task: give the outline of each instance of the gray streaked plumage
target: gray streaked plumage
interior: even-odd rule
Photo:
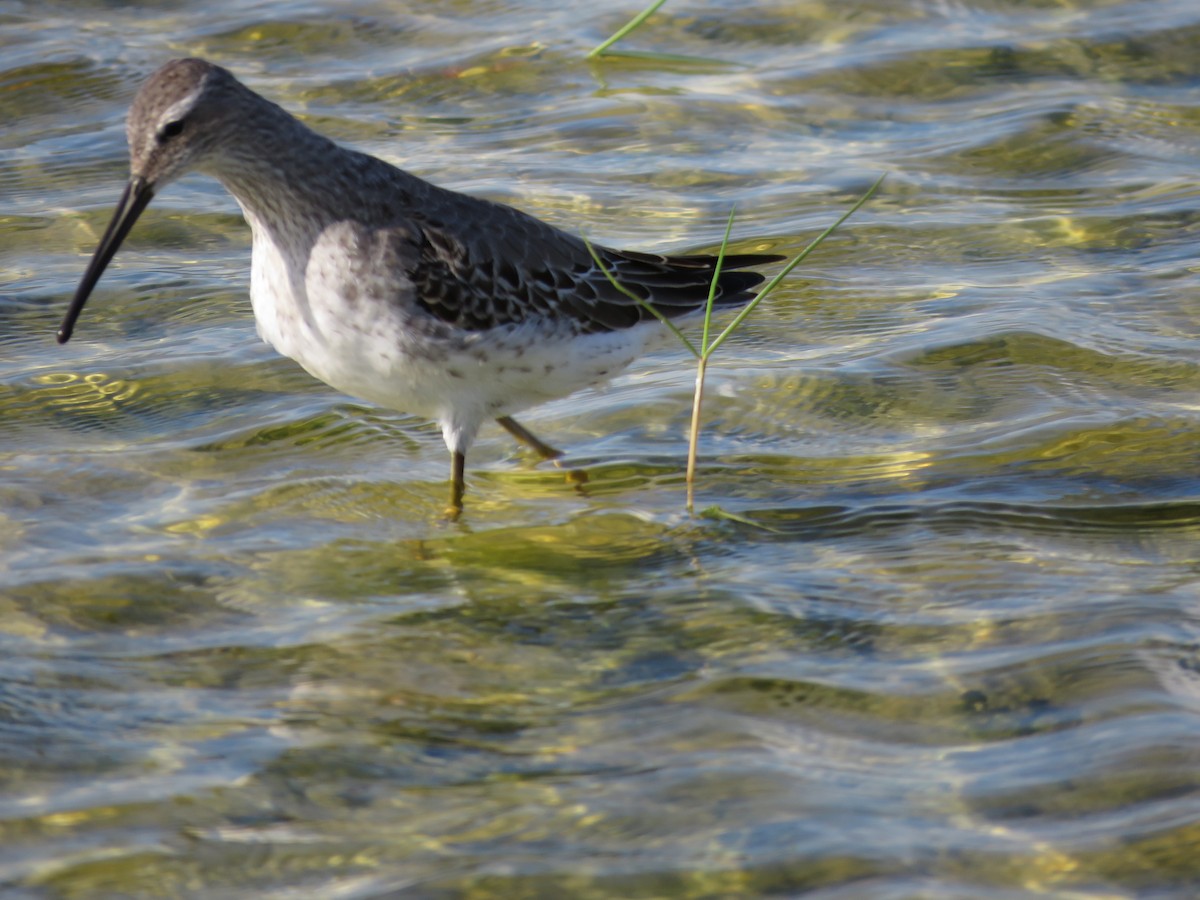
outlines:
[[[316,376],[346,393],[439,421],[453,458],[452,507],[461,508],[463,459],[482,421],[490,417],[545,456],[557,453],[513,421],[509,414],[604,380],[629,364],[663,328],[648,311],[611,285],[580,239],[508,206],[442,189],[374,157],[338,146],[243,85],[225,69],[199,59],[178,59],[163,66],[139,89],[127,121],[132,177],[57,335],[65,343],[96,282],[135,221],[157,190],[192,169],[215,176],[238,200],[253,234],[251,296],[260,336]],[[670,318],[696,311],[707,301],[715,256],[663,256],[595,247],[620,284]],[[765,254],[727,255],[717,283],[717,305],[744,304],[763,276],[742,269],[779,259]]]

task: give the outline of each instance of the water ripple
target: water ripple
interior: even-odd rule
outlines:
[[[993,0],[665,6],[624,46],[703,59],[583,58],[629,11],[565,3],[456,0],[436,4],[214,3],[6,7],[0,21],[0,196],[0,894],[53,897],[279,896],[812,897],[1192,896],[1197,879],[1196,750],[1200,729],[1197,195],[1196,6],[1193,0],[1021,3]],[[884,170],[885,189],[800,268],[713,359],[704,406],[695,517],[683,511],[693,361],[669,343],[613,381],[520,417],[567,454],[560,467],[532,459],[490,424],[471,453],[468,514],[444,520],[446,452],[435,424],[339,396],[258,342],[247,300],[249,239],[236,204],[212,180],[189,177],[161,192],[106,275],[75,341],[58,348],[52,334],[127,175],[122,119],[135,87],[164,57],[210,56],[324,132],[448,185],[512,203],[595,239],[647,250],[712,250],[735,203],[735,249],[798,252]]]

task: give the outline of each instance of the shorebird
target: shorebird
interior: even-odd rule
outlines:
[[[214,176],[234,196],[252,230],[251,301],[260,337],[316,377],[349,396],[437,421],[451,455],[450,513],[462,511],[465,457],[482,423],[490,418],[545,458],[561,455],[511,418],[513,413],[606,380],[623,369],[660,337],[664,327],[645,307],[616,288],[605,274],[668,318],[696,311],[707,301],[717,258],[710,256],[666,256],[593,247],[605,268],[598,266],[585,241],[511,207],[443,189],[377,158],[337,145],[237,80],[228,70],[200,59],[187,57],[164,64],[139,89],[126,120],[131,176],[63,320],[56,339],[66,343],[93,288],[143,210],[163,187],[191,170]],[[745,303],[763,276],[742,269],[779,260],[770,254],[726,255],[717,279],[715,302],[723,307]]]

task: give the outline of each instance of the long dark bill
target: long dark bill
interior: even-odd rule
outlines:
[[[68,310],[56,335],[58,343],[62,344],[70,340],[75,324],[96,284],[132,227],[153,197],[153,188],[142,177],[133,177],[126,186],[112,218],[83,276]]]

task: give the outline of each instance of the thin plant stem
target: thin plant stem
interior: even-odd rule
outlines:
[[[686,473],[686,507],[689,515],[694,514],[694,499],[695,477],[698,455],[698,447],[705,379],[708,357],[705,353],[698,358],[694,393],[692,415],[689,436],[689,448]]]
[[[697,358],[697,369],[693,403],[686,474],[686,505],[689,515],[694,514],[694,496],[695,474],[698,456],[699,434],[706,368],[709,356],[714,348],[709,345],[712,316],[720,277],[737,208],[731,208],[727,224],[715,263],[705,310],[700,346],[701,351]]]
[[[590,51],[586,58],[593,59],[603,54],[607,49],[633,31],[641,25],[667,1],[665,0],[657,0],[632,19],[610,37]]]

